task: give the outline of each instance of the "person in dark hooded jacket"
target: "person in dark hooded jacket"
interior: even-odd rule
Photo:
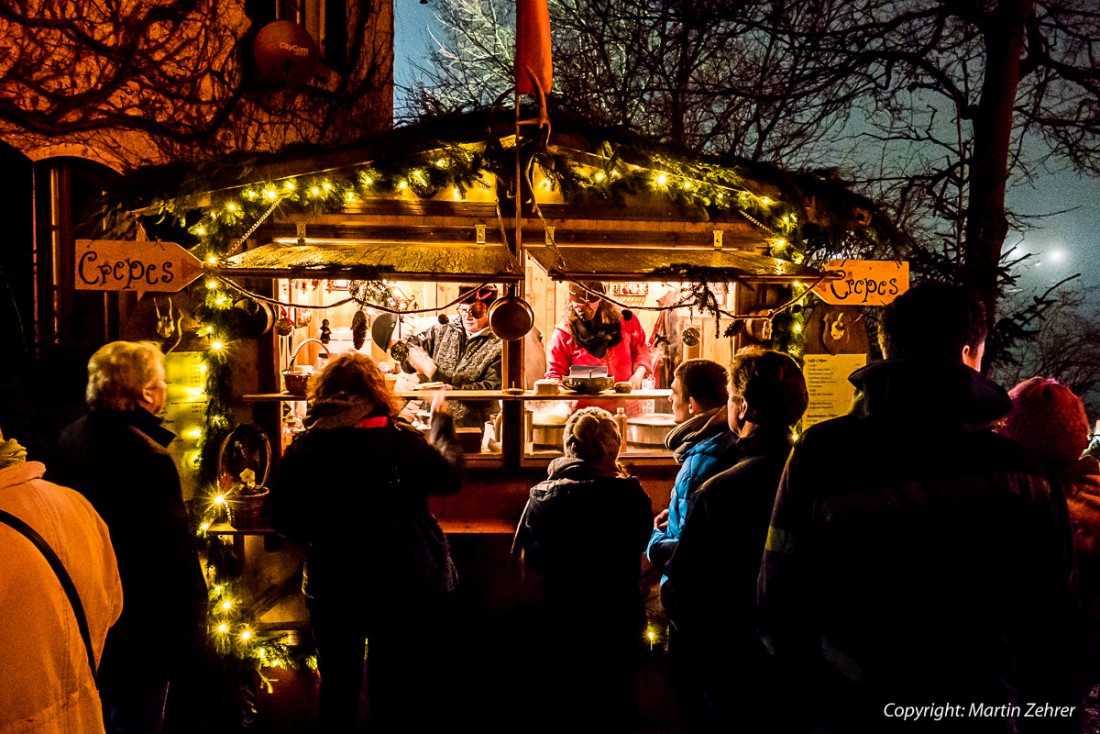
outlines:
[[[863,392],[862,411],[820,423],[805,431],[789,459],[776,497],[758,582],[758,603],[765,640],[775,657],[803,681],[786,693],[810,715],[807,730],[826,732],[1054,732],[1074,730],[1072,630],[1076,612],[1075,570],[1065,500],[1058,487],[1048,483],[1014,443],[993,433],[990,426],[1012,406],[1005,390],[980,375],[987,321],[982,303],[958,286],[923,283],[897,298],[884,314],[881,338],[886,359],[855,372],[850,379]],[[923,707],[923,719],[904,718],[905,706]],[[1053,713],[1037,719],[1034,706]]]
[[[397,403],[374,362],[364,355],[349,352],[334,359],[314,386],[304,431],[286,451],[272,493],[275,529],[305,547],[307,554],[303,583],[321,674],[319,718],[322,732],[355,732],[359,696],[363,678],[364,639],[369,638],[368,667],[371,731],[427,731],[437,729],[443,705],[424,705],[425,696],[440,699],[448,685],[443,664],[449,601],[458,581],[446,538],[427,505],[427,495],[458,492],[462,484],[463,460],[441,392],[434,401],[430,439],[397,417]]]
[[[547,727],[546,731],[623,732],[631,730],[635,682],[645,620],[640,587],[641,558],[652,519],[652,504],[637,478],[625,475],[617,466],[620,438],[614,418],[605,410],[589,406],[573,413],[564,426],[564,456],[550,462],[547,480],[533,487],[516,530],[513,549],[544,578],[544,621],[536,627],[545,667],[539,669],[547,716],[535,725]]]

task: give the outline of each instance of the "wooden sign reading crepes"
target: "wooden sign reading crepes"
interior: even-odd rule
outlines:
[[[202,263],[178,244],[165,242],[78,239],[76,243],[76,254],[74,276],[76,290],[121,291],[147,292],[178,292],[195,280],[202,272]]]

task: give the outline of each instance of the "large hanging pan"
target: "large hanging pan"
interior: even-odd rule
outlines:
[[[514,287],[509,286],[507,295],[493,302],[488,311],[490,329],[502,340],[520,340],[534,327],[534,311],[528,302],[514,294]]]

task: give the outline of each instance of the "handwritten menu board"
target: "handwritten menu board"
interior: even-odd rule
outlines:
[[[205,391],[206,371],[202,352],[193,351],[189,352],[172,352],[166,355],[165,369],[168,386],[167,412],[164,426],[178,435],[167,449],[176,463],[180,475],[184,499],[188,500],[195,496],[197,489],[197,473],[200,442],[202,438],[208,399]]]
[[[868,357],[864,354],[849,354],[827,355],[809,354],[804,357],[803,371],[806,379],[809,396],[809,404],[802,422],[803,430],[817,423],[848,413],[855,393],[855,388],[847,379],[852,372],[866,365]]]

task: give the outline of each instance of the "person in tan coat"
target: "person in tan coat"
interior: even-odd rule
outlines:
[[[5,522],[0,522],[0,669],[0,734],[27,733],[101,734],[105,730],[100,699],[75,613],[59,580],[41,552],[26,537]],[[87,623],[96,665],[100,659],[108,630],[120,616],[123,602],[121,582],[107,526],[88,501],[77,492],[42,479],[46,467],[42,463],[26,461],[26,451],[14,440],[5,441],[0,433],[0,509],[28,525],[44,539],[59,558],[77,590]]]

